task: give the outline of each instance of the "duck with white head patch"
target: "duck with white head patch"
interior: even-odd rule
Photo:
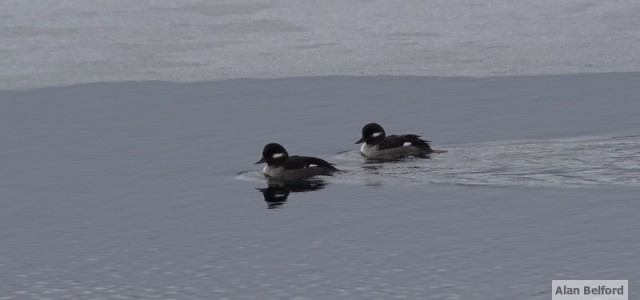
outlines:
[[[320,158],[303,156],[289,156],[284,147],[276,143],[270,143],[264,146],[262,153],[262,158],[254,164],[267,163],[263,170],[264,174],[273,179],[286,180],[290,181],[303,179],[318,175],[328,175],[339,170],[332,165],[332,164]]]
[[[400,135],[393,135],[387,136],[382,126],[376,123],[369,123],[364,126],[362,130],[362,138],[356,142],[356,144],[365,143],[361,146],[360,153],[369,158],[383,160],[392,160],[399,159],[411,156],[422,158],[428,158],[430,154],[446,152],[442,150],[435,150],[430,147],[430,141],[421,139],[420,136],[414,134]]]

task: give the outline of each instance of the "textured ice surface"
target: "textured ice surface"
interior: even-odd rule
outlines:
[[[0,93],[0,299],[506,299],[548,299],[551,279],[576,278],[625,279],[638,283],[640,237],[638,189],[638,129],[640,125],[640,73],[617,73],[552,76],[473,78],[404,77],[320,77],[187,83],[150,82],[93,84]],[[256,175],[261,166],[254,165],[265,142],[279,141],[293,154],[314,155],[336,163],[348,171],[301,188],[271,185]],[[365,164],[354,152],[362,125],[377,120],[392,134],[415,133],[433,141],[434,148],[450,150],[429,160],[414,160],[385,164]],[[265,202],[265,190],[288,196],[277,205]],[[236,180],[237,172],[249,170],[249,180]]]
[[[564,0],[522,1],[497,0],[481,1],[409,0],[401,1],[361,1],[235,0],[215,1],[193,0],[176,1],[72,0],[45,1],[31,0],[3,0],[0,4],[0,89],[11,89],[74,84],[82,82],[144,80],[192,81],[235,78],[376,74],[448,76],[530,75],[595,72],[640,71],[640,17],[640,2],[633,0],[605,1]]]

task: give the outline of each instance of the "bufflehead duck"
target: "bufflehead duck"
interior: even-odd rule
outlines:
[[[428,141],[419,138],[421,137],[413,134],[401,135],[394,135],[386,136],[383,127],[376,123],[369,123],[362,128],[362,138],[355,143],[358,144],[365,142],[361,147],[360,151],[364,156],[375,159],[388,160],[398,159],[410,156],[425,158],[430,154],[436,152],[444,152],[446,151],[433,150]]]
[[[333,165],[322,159],[314,157],[298,156],[289,156],[284,147],[276,143],[270,143],[264,146],[262,154],[262,158],[254,164],[267,163],[263,170],[264,174],[273,179],[286,180],[298,180],[318,175],[328,175],[338,170]]]

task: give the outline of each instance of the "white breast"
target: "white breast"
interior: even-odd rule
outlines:
[[[374,154],[377,150],[377,146],[373,145],[369,145],[365,143],[361,146],[360,152],[366,156],[370,157],[374,157],[375,156]]]
[[[270,177],[275,178],[280,178],[284,169],[283,167],[275,167],[267,165],[267,166],[264,167],[263,172],[265,174]]]

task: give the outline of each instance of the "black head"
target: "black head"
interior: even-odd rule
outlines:
[[[355,143],[357,144],[365,142],[368,144],[375,144],[381,141],[386,137],[384,129],[379,124],[375,123],[369,123],[363,127],[362,132],[362,138]]]
[[[284,147],[279,144],[275,143],[268,143],[263,149],[262,154],[262,158],[254,164],[266,163],[265,162],[269,165],[277,165],[282,163],[286,161],[289,156],[287,152]]]

